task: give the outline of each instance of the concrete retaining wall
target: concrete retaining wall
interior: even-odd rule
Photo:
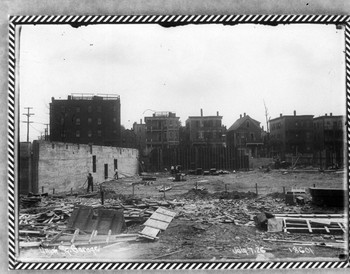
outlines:
[[[138,174],[138,150],[136,149],[101,146],[70,144],[55,142],[51,142],[39,141],[34,153],[38,155],[37,180],[38,191],[41,192],[43,187],[45,192],[52,193],[54,187],[56,193],[68,191],[76,189],[82,186],[86,180],[88,173],[91,173],[94,179],[94,183],[100,183],[113,177],[115,166],[115,160],[117,161],[117,165],[120,175],[124,174],[131,176]],[[96,170],[93,169],[93,160],[95,156],[96,162]],[[106,168],[108,178],[105,180],[105,166]]]

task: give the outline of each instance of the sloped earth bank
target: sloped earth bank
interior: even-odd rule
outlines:
[[[345,243],[343,248],[332,248],[310,245],[295,244],[295,241],[307,243],[312,242],[330,243],[347,241],[346,235],[332,235],[301,233],[273,233],[258,229],[254,224],[253,217],[260,212],[279,213],[323,213],[332,214],[345,213],[340,208],[318,207],[312,205],[307,195],[305,205],[286,205],[282,191],[283,186],[287,188],[296,187],[325,186],[342,187],[344,183],[344,175],[311,173],[299,174],[285,174],[274,172],[267,174],[256,172],[250,172],[220,176],[188,177],[186,182],[172,182],[167,175],[158,175],[157,181],[145,186],[141,185],[136,189],[134,198],[154,198],[183,203],[172,208],[177,214],[166,230],[161,232],[157,241],[151,241],[144,239],[138,241],[121,243],[107,247],[99,247],[89,252],[59,251],[46,250],[41,248],[21,250],[21,258],[26,260],[65,261],[77,260],[82,261],[102,261],[179,260],[184,261],[235,260],[239,261],[256,260],[260,261],[271,260],[336,260],[343,259],[347,252]],[[109,197],[118,196],[130,196],[131,181],[127,180],[116,182],[111,182],[107,185],[110,190]],[[136,233],[142,230],[142,222],[130,225],[125,233]],[[160,193],[156,188],[162,185],[171,185],[173,189],[165,193]],[[197,181],[202,181],[201,186],[205,190],[198,190],[192,189]],[[255,192],[256,181],[261,187],[258,197]],[[282,240],[279,242],[270,239]]]

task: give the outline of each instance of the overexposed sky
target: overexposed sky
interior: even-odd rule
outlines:
[[[134,121],[138,122],[146,116],[152,115],[152,111],[174,111],[184,126],[187,117],[199,115],[201,107],[205,115],[216,115],[217,110],[223,117],[223,124],[229,128],[244,112],[260,122],[266,128],[264,100],[268,109],[269,117],[274,118],[281,114],[292,115],[294,109],[299,114],[320,116],[331,112],[335,115],[345,115],[345,76],[344,29],[337,30],[334,25],[303,24],[271,26],[248,24],[225,26],[219,24],[205,25],[191,25],[167,28],[154,24],[127,24],[123,25],[92,25],[76,28],[66,25],[24,25],[21,32],[20,51],[20,121],[25,121],[24,107],[34,107],[31,111],[36,114],[31,117],[30,140],[36,139],[43,131],[49,121],[49,105],[52,97],[65,99],[72,93],[119,94],[121,98],[121,123],[127,128],[131,128]],[[20,123],[20,141],[26,141],[26,123]]]

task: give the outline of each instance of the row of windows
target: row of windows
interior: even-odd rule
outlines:
[[[297,121],[293,123],[288,123],[289,126],[295,125],[293,126],[297,127],[312,127],[312,122],[301,121]],[[283,124],[280,122],[276,123],[271,124],[271,130],[279,129],[281,128]]]
[[[78,138],[82,137],[81,134],[81,133],[78,129],[75,133],[75,136]],[[87,137],[91,138],[93,137],[93,133],[90,129],[87,133]],[[102,130],[97,130],[97,135],[98,137],[102,137]],[[62,132],[61,135],[62,139],[63,138],[67,137],[65,132]],[[117,131],[115,130],[113,130],[113,134],[116,135],[117,133]]]
[[[90,114],[93,110],[93,105],[92,107],[91,105],[87,107],[87,110]],[[68,110],[67,109],[65,106],[61,106],[61,112],[64,113]],[[75,107],[75,111],[76,113],[80,113],[81,111],[81,107],[77,106],[79,107]],[[102,106],[96,106],[96,111],[98,112],[102,112]],[[117,106],[113,106],[113,111],[116,112],[117,110]],[[70,107],[69,108],[70,110]]]
[[[75,124],[77,125],[81,125],[81,120],[80,118],[76,118],[75,120]],[[97,118],[97,124],[100,125],[102,124],[102,118]],[[90,124],[91,124],[93,119],[91,118],[87,118],[87,122]],[[65,121],[65,120],[62,116],[61,121],[61,125],[64,125]],[[113,123],[116,123],[117,122],[117,118],[113,118]]]
[[[221,127],[221,121],[219,120],[198,120],[200,121],[196,120],[198,121],[192,121],[192,126],[197,127]]]
[[[334,128],[338,127],[341,128],[343,123],[341,122],[343,121],[333,121],[332,125],[333,125]],[[320,128],[320,126],[323,126],[323,122],[315,122],[314,124],[314,128]],[[331,124],[331,122],[330,121],[326,121],[326,126],[328,126],[328,128]]]

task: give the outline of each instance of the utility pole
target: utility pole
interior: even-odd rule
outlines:
[[[263,99],[265,110],[266,125],[267,127],[266,126],[266,131],[269,132],[269,128],[268,117],[268,110],[266,106],[265,102]]]
[[[45,141],[48,141],[48,128],[49,124],[44,124],[46,125],[45,134]]]
[[[27,113],[23,113],[23,115],[27,116],[27,121],[23,121],[21,122],[27,123],[27,142],[29,142],[29,124],[34,122],[30,121],[29,122],[30,116],[34,115],[34,113],[30,113],[30,109],[32,109],[32,107],[25,107],[23,108],[27,109]]]

